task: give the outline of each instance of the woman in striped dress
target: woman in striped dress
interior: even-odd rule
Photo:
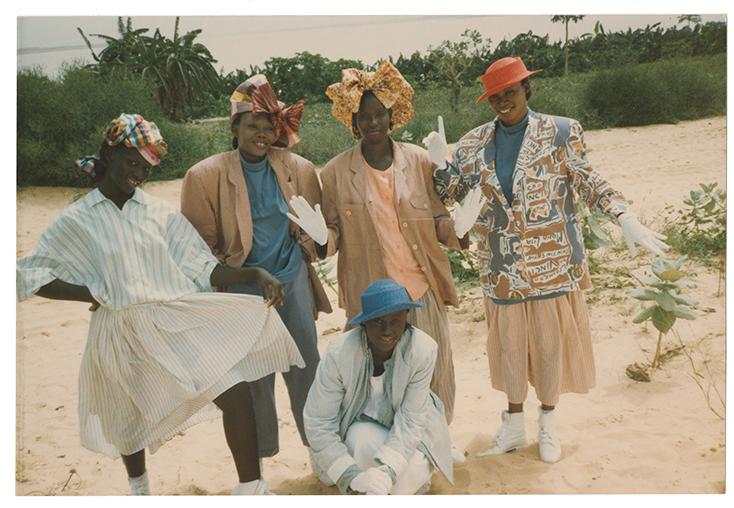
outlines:
[[[138,189],[167,149],[155,124],[137,115],[123,114],[108,125],[99,154],[76,161],[88,174],[97,188],[62,211],[40,238],[36,246],[17,263],[17,290],[19,302],[36,294],[51,299],[74,300],[91,303],[92,316],[80,372],[79,391],[80,440],[85,448],[116,458],[121,456],[127,471],[132,494],[150,494],[145,461],[145,447],[154,453],[164,442],[194,423],[222,416],[227,443],[231,449],[240,483],[233,489],[232,494],[268,494],[267,483],[261,479],[257,451],[257,434],[248,383],[276,371],[288,371],[292,365],[303,367],[303,361],[293,341],[273,307],[283,301],[282,284],[260,268],[233,268],[220,265],[190,223],[169,204]],[[259,297],[212,292],[212,286],[221,286],[256,281],[263,292],[264,304]]]

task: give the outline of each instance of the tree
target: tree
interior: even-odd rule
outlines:
[[[691,25],[691,21],[697,24],[701,22],[701,16],[697,15],[694,15],[688,14],[686,15],[682,15],[678,17],[678,23],[688,22],[688,27],[689,29]]]
[[[581,20],[586,16],[583,15],[556,15],[551,18],[552,23],[557,23],[562,22],[565,26],[565,41],[564,46],[565,54],[565,58],[564,75],[568,77],[568,37],[569,33],[568,26],[569,22],[572,21],[576,23]]]
[[[428,61],[435,69],[437,74],[448,81],[453,92],[453,98],[452,109],[457,112],[462,87],[466,80],[468,72],[489,50],[491,39],[487,38],[483,45],[481,35],[478,31],[466,29],[462,34],[463,41],[457,42],[445,40],[436,48],[428,47],[429,54]]]
[[[205,46],[194,42],[202,30],[198,28],[179,37],[179,17],[176,18],[173,39],[164,38],[158,28],[152,37],[146,36],[147,28],[134,30],[129,17],[125,24],[120,16],[118,23],[119,39],[99,34],[91,34],[106,40],[108,46],[96,55],[90,42],[81,29],[77,28],[90,50],[96,63],[88,67],[101,75],[114,79],[121,74],[131,74],[138,75],[149,81],[155,89],[160,104],[174,121],[179,120],[183,110],[191,100],[218,90],[220,78],[213,65],[216,61]]]

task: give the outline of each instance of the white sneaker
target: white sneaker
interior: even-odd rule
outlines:
[[[130,485],[131,489],[130,496],[145,495],[151,495],[149,484],[148,476],[146,471],[143,475],[134,478],[128,477],[128,481]]]
[[[539,417],[538,421],[539,429],[538,433],[539,451],[541,460],[547,463],[557,463],[561,458],[562,452],[559,438],[555,428],[555,411],[545,411],[539,406]]]
[[[477,454],[476,456],[480,457],[488,455],[496,455],[523,448],[527,442],[524,421],[524,412],[514,413],[510,413],[506,410],[502,412],[502,425],[493,438],[493,442],[488,449]]]
[[[466,459],[463,453],[459,451],[453,443],[452,442],[451,449],[452,459],[454,463],[465,463]]]
[[[268,483],[262,477],[258,480],[255,480],[250,482],[240,483],[231,491],[231,495],[276,495],[268,490]]]

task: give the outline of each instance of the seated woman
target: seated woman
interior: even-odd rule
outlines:
[[[424,303],[411,301],[405,288],[392,280],[380,280],[369,285],[361,297],[362,311],[348,323],[358,326],[330,342],[320,363],[304,409],[304,424],[313,455],[315,474],[327,485],[337,485],[342,493],[361,492],[368,494],[413,494],[427,492],[433,471],[439,468],[449,481],[453,481],[451,445],[442,403],[429,388],[437,354],[437,343],[428,335],[406,323],[408,308],[423,307]]]

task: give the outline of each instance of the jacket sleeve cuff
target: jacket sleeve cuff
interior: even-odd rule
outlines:
[[[375,455],[375,459],[392,469],[396,477],[400,475],[408,465],[408,461],[405,457],[390,447],[384,445],[380,447]]]
[[[358,468],[355,460],[349,454],[345,454],[345,455],[339,458],[329,467],[327,471],[327,475],[331,478],[336,484],[348,468],[353,465]]]
[[[340,490],[341,494],[346,494],[351,491],[350,486],[353,479],[362,472],[360,468],[355,464],[351,465],[346,469],[335,483]]]

